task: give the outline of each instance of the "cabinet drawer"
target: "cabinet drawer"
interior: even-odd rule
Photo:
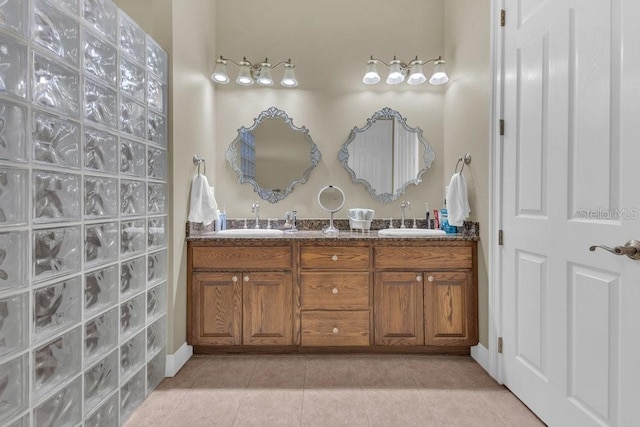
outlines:
[[[449,268],[464,269],[471,269],[473,264],[472,261],[472,248],[469,246],[438,246],[416,247],[378,246],[374,248],[374,268],[414,269],[445,269]]]
[[[301,269],[329,269],[352,270],[361,270],[369,268],[369,247],[336,247],[328,246],[324,247],[300,246]]]
[[[316,309],[369,310],[369,273],[301,273],[301,305],[302,309]]]
[[[301,314],[301,346],[365,346],[369,345],[369,311],[308,311]]]
[[[192,254],[193,269],[234,269],[238,270],[249,269],[278,269],[291,270],[292,250],[290,246],[274,247],[256,247],[236,246],[234,247],[194,247]]]

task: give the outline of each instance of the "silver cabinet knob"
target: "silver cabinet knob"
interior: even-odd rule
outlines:
[[[333,255],[332,258],[333,261],[337,261],[338,260],[338,256],[337,255]]]
[[[590,251],[594,251],[598,248],[600,248],[610,252],[616,255],[626,255],[630,258],[636,260],[640,260],[640,241],[636,240],[628,240],[624,246],[617,246],[613,248],[607,246],[601,245],[594,245],[589,248]]]
[[[428,276],[427,280],[430,282],[433,282],[434,281],[434,277],[432,276]]]
[[[422,277],[423,276],[419,275],[417,276],[416,277],[416,281],[420,282],[422,281]]]
[[[250,279],[251,278],[247,275],[245,275],[243,279],[245,281],[243,282],[248,282]]]
[[[339,293],[339,291],[337,287],[335,288],[333,288],[332,292],[334,295]]]
[[[332,331],[334,333],[332,334],[337,334],[339,333],[339,329],[336,327],[334,327]]]
[[[232,278],[232,282],[234,282],[234,283],[238,281],[238,277],[237,276],[233,276]]]

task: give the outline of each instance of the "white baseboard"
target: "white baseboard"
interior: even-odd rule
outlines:
[[[174,377],[186,362],[190,359],[193,354],[193,347],[188,345],[187,345],[186,341],[174,354],[167,354],[166,358],[165,377]]]
[[[471,357],[486,371],[492,376],[492,373],[490,367],[489,353],[488,349],[481,344],[471,347]]]

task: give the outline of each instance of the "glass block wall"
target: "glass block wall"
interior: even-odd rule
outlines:
[[[118,426],[163,378],[165,369],[167,278],[167,143],[166,96],[168,61],[166,53],[109,0],[0,0],[0,426]]]

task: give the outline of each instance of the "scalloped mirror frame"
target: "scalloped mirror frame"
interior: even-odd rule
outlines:
[[[360,183],[364,185],[372,198],[382,203],[389,203],[399,198],[406,190],[409,185],[417,185],[422,181],[421,177],[429,168],[435,158],[435,153],[428,142],[423,136],[423,130],[419,127],[410,127],[400,113],[387,107],[385,107],[372,115],[367,121],[366,125],[361,128],[354,127],[350,133],[349,137],[340,150],[338,154],[338,158],[343,167],[349,174],[353,183]],[[418,142],[423,145],[424,149],[422,154],[423,160],[422,168],[418,171],[415,178],[403,183],[401,187],[394,193],[387,192],[378,194],[376,189],[367,181],[356,176],[356,172],[348,165],[349,155],[349,146],[355,139],[358,134],[365,132],[378,120],[384,120],[396,119],[406,131],[416,133],[418,138]]]
[[[226,158],[230,165],[237,175],[239,184],[249,183],[254,187],[254,191],[258,193],[259,197],[271,203],[275,203],[283,199],[293,191],[293,187],[298,183],[303,184],[307,181],[311,172],[319,163],[321,156],[320,152],[317,146],[310,136],[309,131],[305,126],[299,127],[295,126],[292,119],[286,113],[286,112],[275,107],[271,107],[261,113],[255,118],[252,126],[248,128],[242,127],[238,130],[238,135],[230,145],[226,153]],[[242,139],[242,132],[252,132],[266,119],[276,119],[281,118],[294,132],[301,132],[310,146],[310,165],[304,172],[302,177],[293,180],[287,187],[280,191],[264,190],[254,179],[246,177],[242,171],[238,162],[239,158],[239,153],[237,148]]]

